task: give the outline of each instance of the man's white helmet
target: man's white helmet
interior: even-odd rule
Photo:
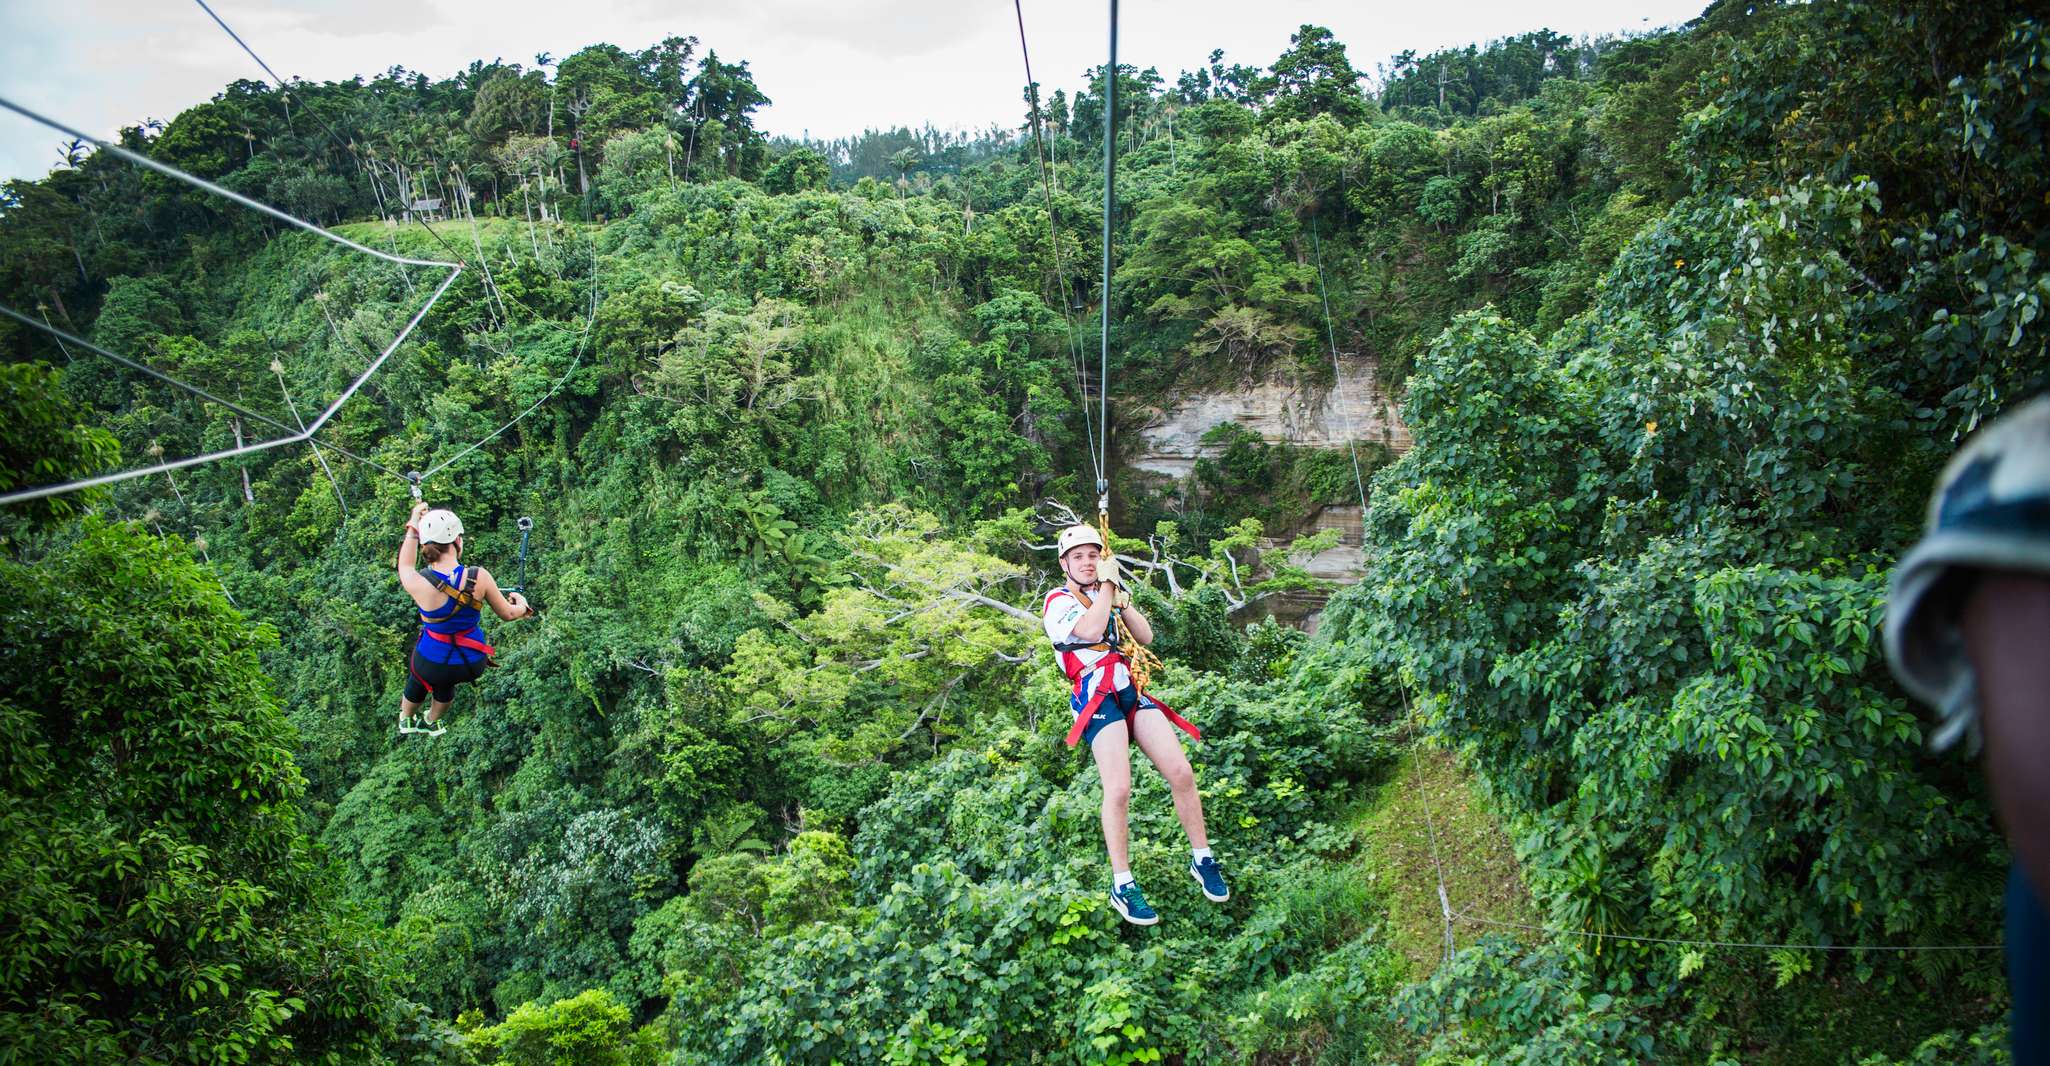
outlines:
[[[464,531],[461,521],[453,511],[445,509],[435,509],[427,512],[422,516],[418,524],[420,539],[425,543],[446,544],[453,543]]]
[[[1104,542],[1096,529],[1088,524],[1076,524],[1065,529],[1059,534],[1057,545],[1057,555],[1062,558],[1073,548],[1084,545],[1095,545],[1101,550],[1106,548]]]

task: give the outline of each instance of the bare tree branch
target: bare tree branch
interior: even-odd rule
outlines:
[[[1030,612],[981,595],[963,590],[950,590],[946,595],[952,598],[990,607],[1025,622],[1036,625],[1041,622],[1040,617]]]
[[[965,672],[957,675],[945,684],[941,690],[925,706],[918,717],[897,739],[899,743],[908,739],[933,716],[933,712],[943,706],[945,700],[951,693],[967,676]]]

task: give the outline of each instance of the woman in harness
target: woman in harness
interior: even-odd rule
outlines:
[[[1135,741],[1170,785],[1176,812],[1193,848],[1189,872],[1210,902],[1224,902],[1230,894],[1209,846],[1200,797],[1189,762],[1173,730],[1176,726],[1200,739],[1200,731],[1134,684],[1124,657],[1116,649],[1120,628],[1140,645],[1152,643],[1150,623],[1121,586],[1114,556],[1107,555],[1097,530],[1083,523],[1062,531],[1057,544],[1060,564],[1067,581],[1046,596],[1042,612],[1044,627],[1074,688],[1070,706],[1076,718],[1067,743],[1087,740],[1103,785],[1101,824],[1114,876],[1109,901],[1124,919],[1136,925],[1155,925],[1159,917],[1145,900],[1130,870],[1128,808],[1132,788],[1130,745]]]
[[[457,515],[446,509],[430,509],[425,502],[415,502],[395,564],[401,585],[419,607],[422,631],[409,655],[408,677],[399,715],[398,732],[440,736],[446,729],[438,724],[452,701],[456,685],[477,679],[491,665],[493,650],[479,624],[484,604],[502,620],[512,621],[535,613],[520,592],[502,593],[490,572],[461,565],[463,527]],[[422,724],[416,724],[416,711],[431,692],[433,700]],[[423,572],[415,568],[421,561],[433,569]]]

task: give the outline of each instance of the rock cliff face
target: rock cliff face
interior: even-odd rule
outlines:
[[[1198,458],[1215,453],[1216,447],[1201,444],[1202,436],[1217,424],[1231,421],[1259,435],[1265,443],[1317,448],[1342,448],[1349,440],[1382,443],[1398,454],[1408,451],[1414,442],[1380,376],[1377,358],[1341,355],[1339,385],[1334,388],[1307,388],[1276,374],[1242,386],[1177,396],[1166,406],[1151,408],[1138,434],[1144,445],[1129,461],[1134,468],[1174,481],[1190,475]],[[1302,522],[1290,535],[1332,528],[1340,530],[1340,543],[1307,561],[1311,575],[1343,585],[1356,581],[1362,572],[1363,514],[1356,505],[1323,507]],[[1265,614],[1314,631],[1326,596],[1305,593],[1273,598],[1249,607],[1245,622]],[[1278,550],[1289,539],[1279,536],[1261,543],[1263,551]]]
[[[1197,458],[1210,453],[1199,443],[1204,433],[1222,422],[1233,422],[1260,435],[1266,443],[1324,448],[1341,447],[1349,440],[1384,443],[1399,454],[1411,448],[1412,438],[1379,378],[1378,360],[1368,356],[1341,356],[1339,387],[1310,389],[1276,375],[1236,387],[1175,397],[1169,406],[1154,408],[1139,432],[1144,447],[1130,461],[1136,468],[1177,480],[1190,474]]]

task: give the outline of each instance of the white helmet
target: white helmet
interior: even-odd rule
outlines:
[[[435,509],[427,512],[422,516],[418,524],[421,541],[425,543],[446,544],[452,543],[464,533],[461,521],[453,511],[445,509]]]
[[[1105,548],[1104,542],[1096,529],[1088,524],[1077,524],[1064,529],[1059,535],[1057,543],[1057,556],[1063,558],[1073,548],[1084,545],[1096,545],[1100,550]]]

